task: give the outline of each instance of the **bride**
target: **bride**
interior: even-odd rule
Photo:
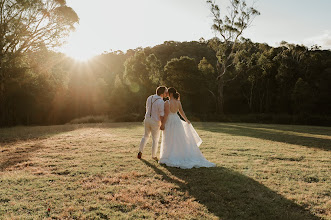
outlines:
[[[197,133],[186,116],[184,112],[180,101],[179,100],[180,96],[175,88],[169,88],[168,92],[169,94],[170,100],[165,103],[165,114],[161,130],[163,130],[159,163],[164,164],[168,166],[181,168],[184,169],[189,169],[195,167],[213,167],[217,165],[208,161],[203,155],[200,151],[199,147],[202,141]],[[186,122],[182,121],[178,115],[177,112],[184,118]]]

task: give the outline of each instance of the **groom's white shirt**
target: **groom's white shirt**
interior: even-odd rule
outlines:
[[[141,141],[139,151],[140,152],[142,153],[146,145],[149,138],[150,134],[152,134],[153,141],[152,146],[152,157],[156,157],[156,156],[158,149],[158,145],[160,134],[161,118],[159,117],[164,116],[164,103],[163,98],[157,95],[151,95],[153,96],[149,96],[146,102],[146,111],[144,123],[145,128],[145,132],[144,136]]]
[[[164,108],[165,102],[164,104],[163,98],[157,95],[152,95],[150,96],[149,96],[146,102],[146,110],[145,119],[150,118],[151,118],[155,121],[161,121],[161,118],[159,117],[164,117]],[[153,102],[153,104],[151,103]],[[152,107],[151,105],[152,104]]]

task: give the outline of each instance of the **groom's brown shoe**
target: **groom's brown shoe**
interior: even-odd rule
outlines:
[[[142,152],[139,152],[137,156],[138,159],[141,159],[142,155]]]
[[[158,161],[158,158],[156,157],[151,158],[154,159],[156,161]]]

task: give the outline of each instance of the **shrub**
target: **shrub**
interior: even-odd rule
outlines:
[[[104,115],[99,115],[101,116],[87,116],[80,118],[75,119],[69,122],[68,124],[77,124],[94,123],[101,123],[110,122],[109,117]]]

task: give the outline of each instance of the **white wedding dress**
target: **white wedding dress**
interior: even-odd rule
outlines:
[[[199,148],[200,144],[203,142],[191,124],[181,120],[177,113],[170,112],[167,119],[163,133],[162,138],[159,163],[164,164],[171,167],[176,167],[184,169],[190,169],[194,167],[196,168],[203,167],[215,167],[216,165],[210,162],[204,157]]]

